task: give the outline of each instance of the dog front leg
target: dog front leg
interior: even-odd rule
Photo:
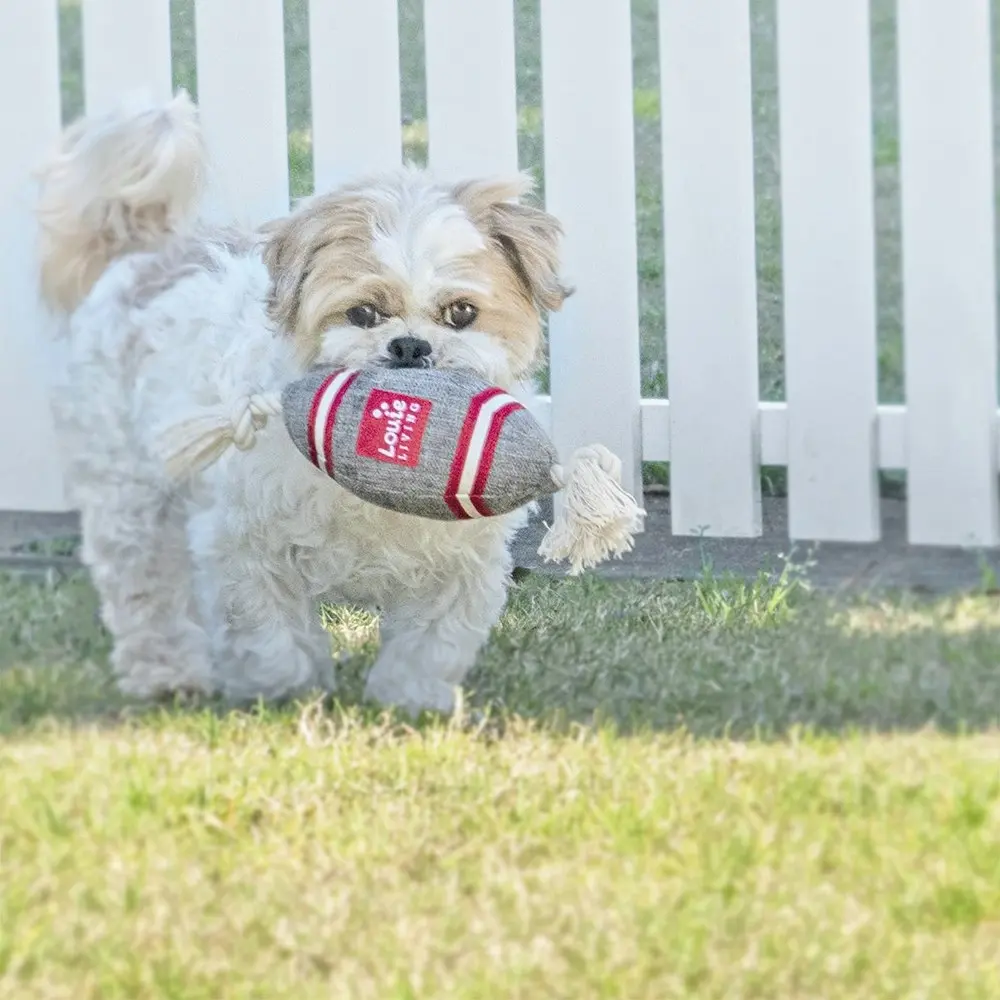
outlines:
[[[455,689],[462,684],[504,608],[509,575],[503,564],[461,576],[433,594],[414,596],[383,609],[381,624],[382,647],[366,683],[365,697],[415,716],[424,710],[451,713],[455,703]]]
[[[211,523],[204,539],[205,556],[199,561],[198,588],[210,629],[217,685],[226,700],[242,704],[260,698],[271,700],[304,694],[316,689],[333,690],[335,683],[330,638],[322,628],[315,600],[310,596],[302,579],[289,567],[287,558],[253,542],[244,534],[230,533]]]

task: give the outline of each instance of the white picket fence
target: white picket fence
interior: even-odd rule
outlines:
[[[541,0],[546,201],[566,227],[566,274],[579,290],[551,324],[551,396],[537,401],[561,451],[599,439],[623,456],[628,484],[639,489],[640,461],[670,461],[673,531],[749,537],[761,532],[759,464],[788,466],[791,537],[862,542],[879,538],[877,469],[907,469],[911,542],[995,546],[998,538],[996,300],[989,0],[908,0],[898,5],[906,406],[878,406],[868,0],[778,0],[787,403],[761,403],[758,398],[750,27],[747,0],[659,0],[669,400],[640,399],[630,0]],[[44,324],[36,304],[29,174],[60,128],[56,0],[1,0],[0,19],[0,509],[58,510],[64,505],[45,400]],[[217,175],[212,209],[258,222],[287,210],[289,193],[281,0],[197,0],[198,96]],[[425,27],[430,166],[445,178],[517,168],[513,0],[425,0]],[[396,0],[311,0],[312,132],[318,191],[359,172],[400,161],[400,83],[385,55],[399,51]],[[83,0],[86,105],[97,109],[138,85],[167,97],[171,86],[169,0]]]

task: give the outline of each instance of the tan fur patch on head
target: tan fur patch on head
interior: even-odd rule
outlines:
[[[408,333],[431,343],[434,364],[456,367],[478,350],[506,356],[505,372],[526,376],[538,358],[541,344],[540,310],[558,308],[568,292],[558,278],[560,225],[542,210],[508,202],[526,189],[527,180],[473,182],[456,188],[437,185],[422,171],[407,170],[313,199],[287,219],[272,224],[264,257],[272,278],[270,313],[276,324],[295,338],[301,362],[381,363],[391,339]],[[473,304],[478,314],[474,323],[463,329],[448,327],[447,309],[458,300]],[[360,305],[372,306],[383,319],[376,327],[363,329],[351,324],[349,312]]]
[[[314,340],[321,333],[324,321],[354,304],[355,288],[367,277],[374,277],[381,270],[373,253],[373,207],[361,190],[348,188],[313,200],[287,218],[270,225],[271,233],[263,257],[272,279],[269,312],[276,324],[295,338],[303,361],[309,362],[318,350]]]
[[[563,233],[561,225],[556,218],[539,207],[513,200],[529,194],[535,185],[530,177],[523,174],[511,179],[471,181],[460,185],[455,189],[455,197],[466,209],[473,222],[498,245],[518,279],[540,309],[557,311],[572,292],[560,279],[560,244]]]

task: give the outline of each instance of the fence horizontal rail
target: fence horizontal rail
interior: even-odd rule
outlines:
[[[905,405],[881,404],[877,408],[874,418],[876,443],[875,467],[886,471],[908,469],[907,432],[907,409]],[[789,406],[783,402],[760,401],[757,410],[760,443],[760,465],[781,467],[789,465]],[[640,408],[643,458],[647,462],[671,462],[671,407],[668,399],[642,399]],[[539,395],[530,402],[530,409],[544,428],[551,426],[553,404],[551,396]],[[1000,427],[1000,409],[996,419]]]

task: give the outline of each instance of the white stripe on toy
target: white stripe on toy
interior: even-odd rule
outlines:
[[[316,406],[315,416],[311,423],[310,432],[312,436],[312,450],[317,466],[328,475],[332,475],[331,458],[327,453],[325,445],[328,425],[335,414],[335,405],[342,397],[348,386],[357,376],[357,370],[345,369],[332,377],[323,390]]]
[[[469,442],[455,499],[470,518],[479,518],[485,516],[473,503],[470,498],[482,464],[487,443],[490,439],[492,429],[501,409],[512,404],[518,408],[522,407],[515,398],[505,393],[499,393],[486,401],[479,411]]]

